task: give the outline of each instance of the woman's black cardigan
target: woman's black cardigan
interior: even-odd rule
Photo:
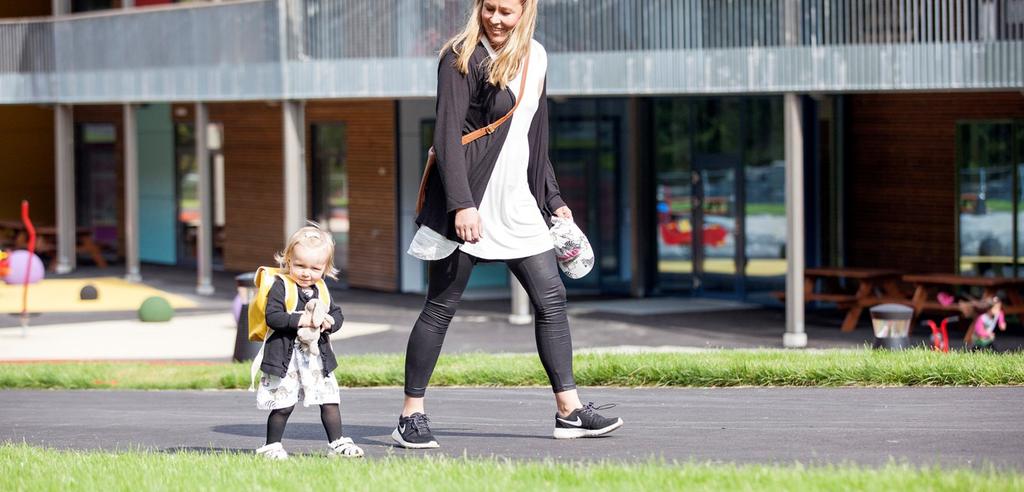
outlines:
[[[485,47],[478,43],[470,59],[468,75],[461,74],[455,66],[456,55],[451,49],[447,50],[439,62],[435,130],[433,144],[436,155],[436,164],[428,176],[424,205],[416,220],[417,225],[425,225],[449,239],[460,242],[454,227],[455,212],[460,209],[479,206],[499,154],[508,134],[511,123],[511,118],[489,135],[485,135],[464,147],[461,143],[461,137],[502,117],[513,107],[518,86],[500,89],[488,82],[486,64],[491,59]],[[554,211],[564,206],[548,154],[548,109],[545,86],[542,92],[537,110],[530,125],[528,137],[530,153],[527,175],[530,189],[542,214],[549,223]]]

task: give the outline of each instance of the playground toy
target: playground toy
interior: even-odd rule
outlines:
[[[949,340],[947,326],[949,322],[954,322],[959,321],[959,316],[951,316],[943,319],[939,325],[930,319],[921,323],[930,327],[932,333],[931,335],[932,349],[941,352],[948,353],[950,349],[949,344]]]
[[[9,254],[7,274],[4,277],[4,281],[9,285],[19,285],[24,283],[33,284],[43,279],[45,268],[41,259],[36,255],[26,250],[15,250]]]
[[[98,300],[98,290],[94,285],[90,284],[86,284],[80,291],[79,296],[81,300]]]
[[[5,250],[0,250],[0,277],[6,277],[8,273],[9,269],[9,255]]]
[[[170,321],[174,313],[174,309],[167,300],[159,296],[152,296],[143,301],[138,311],[139,319],[144,322],[163,322]]]
[[[23,337],[27,336],[27,330],[29,322],[29,314],[27,309],[28,303],[28,288],[33,268],[33,259],[39,259],[35,256],[36,232],[29,216],[29,201],[23,200],[21,204],[21,217],[28,233],[27,255],[25,261],[22,300],[22,307],[20,317]],[[40,269],[39,278],[42,278],[42,265],[40,260],[39,271]]]

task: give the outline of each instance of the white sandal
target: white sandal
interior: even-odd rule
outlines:
[[[288,454],[285,450],[280,442],[276,442],[263,446],[255,451],[257,455],[260,455],[267,459],[276,460],[284,460],[288,459]]]
[[[328,457],[333,457],[356,458],[364,456],[364,452],[359,446],[355,445],[352,439],[347,437],[342,437],[329,444]]]

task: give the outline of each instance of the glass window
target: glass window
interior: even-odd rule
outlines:
[[[657,264],[657,288],[662,291],[691,290],[749,295],[753,291],[774,289],[785,274],[785,249],[784,168],[781,97],[717,97],[713,98],[655,98],[653,107]]]
[[[329,229],[336,243],[334,262],[336,268],[344,274],[347,272],[349,243],[349,183],[347,174],[346,127],[343,123],[312,124],[313,154],[312,158],[313,168],[312,172],[313,214],[317,221]]]
[[[1018,200],[1013,199],[1019,192],[1014,189],[1020,178],[1018,170],[1020,159],[1015,156],[1014,125],[1009,122],[971,122],[958,125],[957,140],[959,163],[959,272],[967,275],[990,276],[1014,276],[1014,217],[1019,214]]]
[[[190,123],[176,123],[175,128],[175,156],[176,166],[178,221],[178,240],[179,264],[190,265],[197,261],[197,237],[200,220],[199,174],[198,163],[195,156],[195,144],[194,125]],[[212,263],[216,268],[223,265],[224,228],[225,222],[224,184],[225,162],[223,150],[224,133],[222,123],[209,123],[207,127],[207,145],[210,154],[212,194],[213,216],[213,252]]]
[[[91,228],[92,240],[106,252],[117,252],[119,248],[119,235],[120,227],[118,213],[121,184],[115,147],[116,135],[116,128],[114,124],[106,123],[82,123],[77,126],[78,141],[75,166],[76,194],[77,198],[76,217],[77,223],[81,226]]]
[[[667,290],[690,289],[692,280],[690,276],[693,271],[693,244],[691,208],[692,202],[691,168],[693,112],[694,108],[688,99],[670,99],[657,101],[654,108],[655,156],[656,235],[658,256],[657,267],[660,287]]]
[[[81,12],[110,9],[114,8],[114,4],[113,0],[72,0],[71,5],[71,12],[76,13]]]
[[[594,249],[597,263],[592,273],[578,280],[565,279],[569,288],[597,288],[603,291],[626,291],[629,278],[622,265],[623,240],[630,236],[623,226],[627,212],[624,194],[628,187],[625,173],[621,128],[626,117],[625,100],[616,98],[600,99],[557,99],[551,102],[549,153],[563,199],[573,212],[574,220],[585,233]]]
[[[744,150],[745,196],[745,271],[748,291],[769,290],[780,287],[784,282],[786,270],[785,245],[786,241],[785,184],[785,161],[781,98],[752,98],[746,105],[747,125]]]

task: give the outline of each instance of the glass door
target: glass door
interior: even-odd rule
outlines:
[[[692,192],[693,200],[692,215],[693,231],[702,231],[698,234],[692,234],[694,258],[693,284],[694,290],[731,292],[737,289],[737,220],[737,171],[740,162],[737,156],[709,154],[694,156],[694,170],[692,174]]]
[[[334,239],[336,246],[334,260],[335,266],[341,273],[341,278],[347,278],[349,242],[349,186],[346,157],[346,127],[344,123],[317,123],[311,125],[312,139],[312,173],[311,186],[313,215],[318,223],[328,228]]]
[[[654,101],[656,228],[657,256],[656,279],[658,291],[720,292],[732,295],[742,294],[742,276],[737,275],[743,256],[741,223],[742,156],[740,138],[741,98],[674,98]]]

